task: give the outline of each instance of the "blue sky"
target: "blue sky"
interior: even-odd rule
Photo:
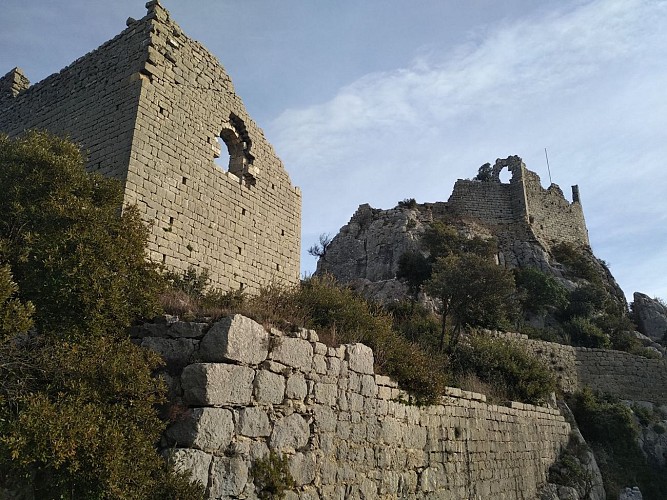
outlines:
[[[396,0],[337,1],[295,0],[280,2],[265,0],[162,0],[187,35],[202,42],[225,66],[251,115],[263,129],[287,167],[293,182],[303,189],[303,248],[310,246],[321,232],[335,234],[362,202],[387,209],[406,197],[420,201],[446,201],[456,179],[473,177],[481,164],[516,153],[549,184],[543,148],[548,148],[553,180],[568,194],[570,185],[578,183],[594,253],[606,261],[630,300],[634,290],[667,299],[667,178],[665,174],[667,115],[667,0],[492,1]],[[19,65],[35,83],[122,31],[127,17],[143,17],[143,1],[69,0],[65,2],[4,0],[0,22],[0,74]],[[301,271],[312,272],[316,261],[304,253]]]

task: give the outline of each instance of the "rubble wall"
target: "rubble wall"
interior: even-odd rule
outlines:
[[[174,460],[207,486],[207,498],[257,498],[252,478],[252,465],[272,450],[286,455],[297,487],[286,499],[421,498],[535,498],[538,486],[546,481],[548,469],[568,439],[570,427],[557,410],[515,403],[511,407],[488,404],[483,395],[451,389],[438,405],[420,407],[406,404],[407,397],[390,378],[375,374],[372,349],[360,344],[330,348],[319,342],[315,331],[302,330],[289,336],[273,329],[269,334],[263,327],[239,315],[223,319],[205,333],[207,326],[185,323],[146,326],[135,331],[136,341],[161,353],[172,367],[170,381],[173,392],[188,406],[180,421],[168,429],[162,445],[173,450]]]

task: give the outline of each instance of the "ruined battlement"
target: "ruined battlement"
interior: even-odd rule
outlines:
[[[69,137],[87,153],[87,170],[119,179],[125,187],[125,203],[137,204],[144,220],[151,225],[148,247],[149,258],[179,272],[188,268],[209,269],[213,283],[224,289],[243,289],[252,293],[271,283],[296,284],[299,278],[301,191],[292,185],[288,174],[261,130],[249,116],[230,79],[218,60],[196,41],[186,35],[157,0],[146,3],[147,15],[140,20],[128,19],[127,28],[111,40],[33,86],[17,67],[0,79],[0,131],[14,137],[29,129],[42,129]],[[224,156],[225,163],[215,160]]]
[[[543,189],[539,175],[527,169],[520,157],[511,156],[505,159],[497,160],[484,179],[458,180],[447,203],[447,209],[456,215],[473,217],[493,225],[514,225],[527,230],[547,248],[559,242],[566,242],[581,246],[589,246],[589,239],[580,199],[578,186],[572,186],[572,202],[567,201],[558,185],[552,183],[548,189]],[[512,175],[509,183],[501,183],[500,173],[507,168]],[[490,163],[484,166],[490,169]]]

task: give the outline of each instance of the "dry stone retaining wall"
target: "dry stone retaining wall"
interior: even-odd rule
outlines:
[[[562,388],[567,392],[573,392],[585,385],[597,390],[610,393],[622,399],[653,402],[663,404],[667,403],[667,363],[665,359],[650,359],[620,351],[570,346],[530,339],[521,334],[503,334],[503,336],[514,339],[524,345],[546,363],[556,375]]]
[[[294,284],[299,280],[301,192],[292,185],[285,169],[261,131],[247,113],[222,65],[202,45],[186,36],[158,1],[147,2],[148,15],[138,21],[129,18],[127,30],[57,73],[30,87],[20,70],[12,70],[0,80],[0,131],[15,136],[27,129],[38,128],[69,136],[83,147],[88,156],[87,169],[120,179],[125,185],[125,203],[136,203],[145,221],[152,224],[148,248],[151,259],[179,272],[192,267],[209,269],[214,284],[225,289],[244,289],[252,293],[271,283]],[[217,156],[226,159],[220,167],[214,161]]]
[[[252,479],[252,463],[273,451],[286,454],[297,488],[287,499],[368,499],[373,498],[534,499],[539,485],[546,482],[547,471],[567,441],[570,428],[557,410],[515,403],[510,407],[487,404],[484,396],[451,388],[440,404],[424,407],[406,405],[405,395],[390,378],[374,374],[373,351],[360,343],[331,348],[319,342],[316,333],[305,329],[288,336],[274,329],[269,332],[249,319],[236,315],[214,324],[207,332],[204,324],[181,323],[149,325],[136,331],[137,341],[162,353],[171,366],[169,379],[173,392],[189,406],[181,421],[167,430],[164,445],[170,448],[177,463],[192,470],[194,476],[207,486],[207,498],[257,498]]]

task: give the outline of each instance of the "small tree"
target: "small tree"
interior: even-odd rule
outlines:
[[[482,257],[474,254],[464,254],[460,256],[454,255],[439,260],[435,263],[432,276],[425,286],[429,294],[442,300],[441,318],[442,322],[440,349],[443,349],[446,333],[446,323],[450,312],[455,319],[454,329],[449,344],[449,351],[455,346],[462,328],[468,326],[495,327],[506,319],[513,306],[515,288],[512,273]]]
[[[319,243],[311,246],[308,250],[309,255],[319,258],[325,259],[326,254],[327,250],[332,240],[331,236],[326,233],[322,233],[319,237]]]
[[[413,305],[417,298],[423,284],[431,276],[431,263],[425,258],[421,252],[409,251],[402,254],[398,262],[397,278],[404,280],[407,284],[411,294]]]

